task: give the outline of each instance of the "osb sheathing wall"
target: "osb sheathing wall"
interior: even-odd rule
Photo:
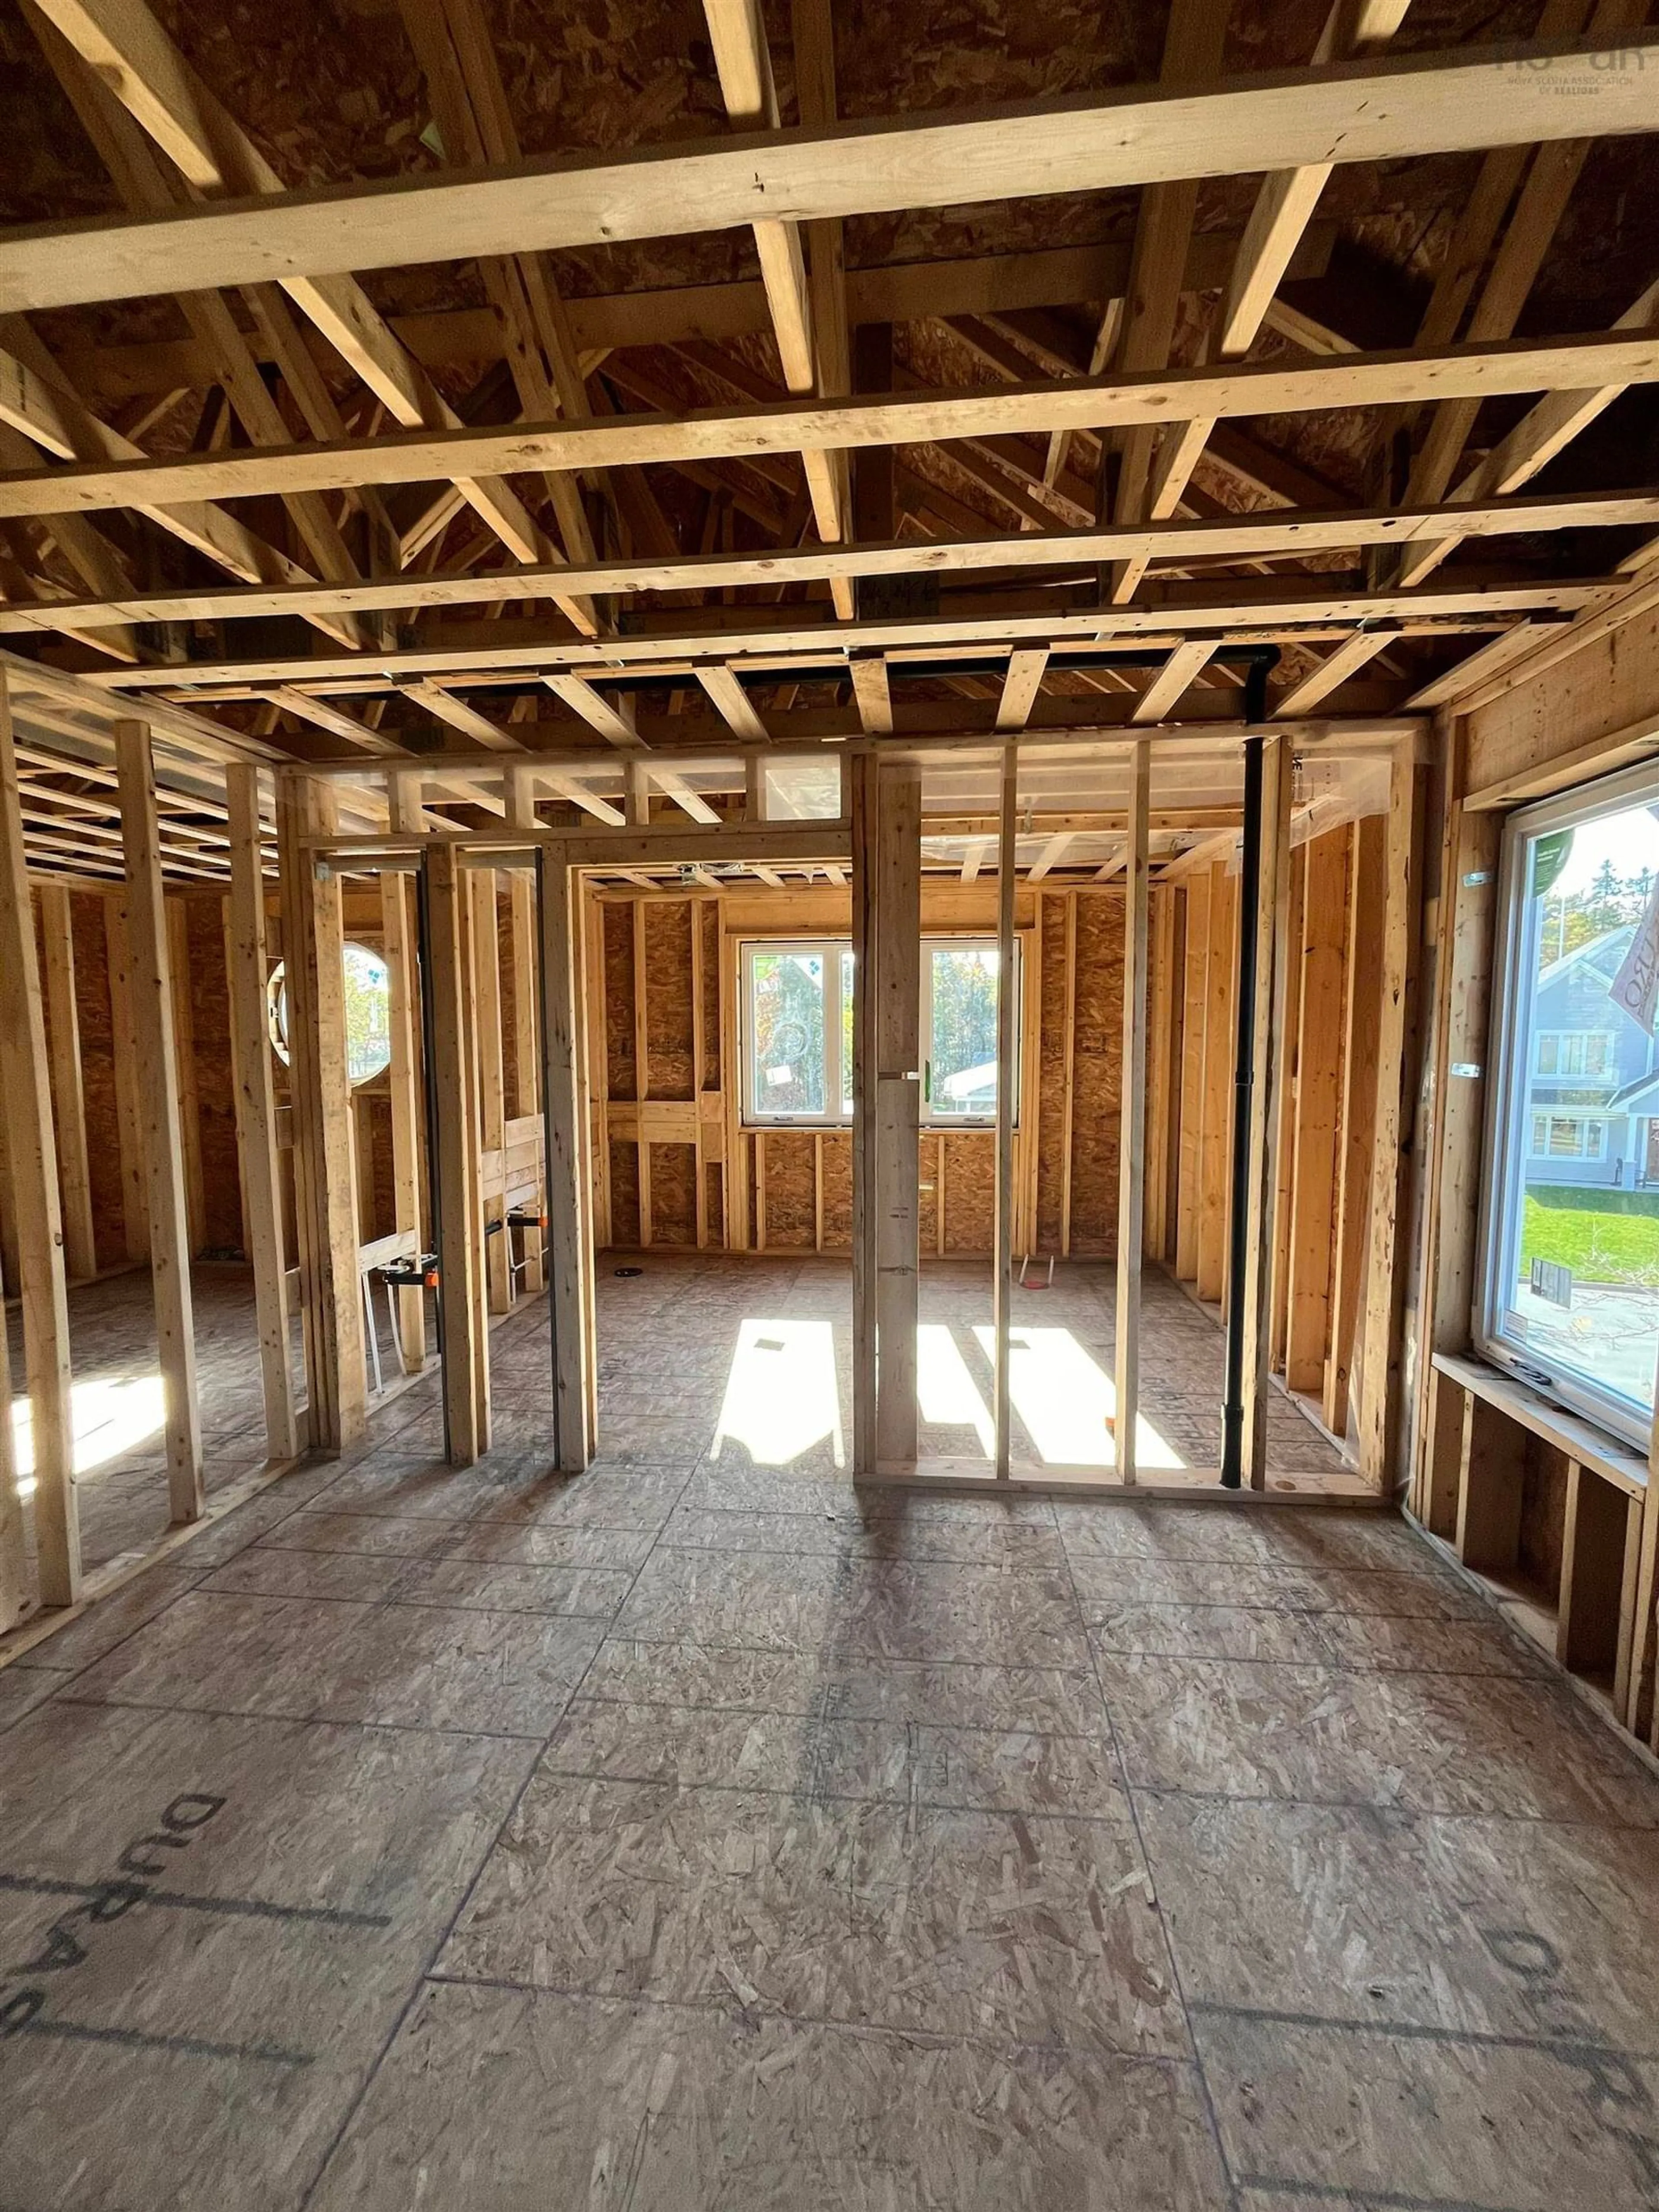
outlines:
[[[1292,852],[1286,903],[1283,1028],[1277,1067],[1275,1176],[1271,1219],[1261,1227],[1275,1253],[1269,1361],[1340,1437],[1351,1432],[1358,1389],[1353,1364],[1369,1228],[1381,972],[1382,821],[1373,817],[1330,830]],[[1239,879],[1220,863],[1153,892],[1149,996],[1146,1249],[1203,1302],[1225,1309],[1234,1080]],[[1091,1021],[1080,1001],[1077,1035],[1080,1058]],[[1086,1091],[1080,1078],[1075,1110],[1081,1121]]]
[[[88,1165],[95,1255],[100,1271],[120,1266],[128,1257],[122,1120],[118,1098],[107,949],[107,928],[114,902],[107,894],[72,892],[70,899]],[[54,1098],[54,1109],[61,1115],[62,1105]]]
[[[848,1252],[852,1243],[851,1133],[836,1127],[742,1127],[738,1080],[738,950],[744,940],[848,935],[851,904],[844,889],[604,898],[588,908],[590,1078],[595,1108],[595,1211],[601,1241],[615,1247]],[[1022,884],[1016,916],[1022,950],[1022,1069],[1015,1150],[1016,1243],[1030,1250],[1103,1258],[1115,1249],[1124,902],[1119,885],[1049,890]],[[989,1255],[994,1203],[992,1132],[923,1130],[921,1149],[921,1241],[924,1256]],[[923,933],[994,934],[994,888],[925,885]]]
[[[177,902],[184,917],[189,975],[173,978],[175,995],[188,995],[191,1076],[184,1103],[194,1108],[194,1141],[187,1131],[185,1141],[199,1167],[200,1213],[191,1230],[198,1253],[239,1256],[245,1249],[230,1028],[229,988],[222,899],[210,895],[185,896]]]
[[[94,1271],[102,1273],[149,1256],[149,1225],[136,1099],[126,1042],[132,1033],[122,963],[111,954],[121,946],[124,920],[120,891],[75,890],[67,893],[74,985],[74,1037],[59,1037],[51,1002],[44,1006],[52,1073],[54,1118],[59,1134],[60,1199],[68,1214],[67,1149],[75,1103],[58,1086],[64,1059],[77,1050]],[[196,1255],[239,1255],[243,1242],[222,902],[218,896],[169,896],[166,902],[170,951],[173,955],[176,1050],[191,1243]],[[0,1259],[10,1284],[17,1280],[8,1178],[0,1174]],[[44,970],[46,955],[45,915],[36,896],[37,941]]]
[[[224,900],[216,892],[168,894],[166,903],[173,980],[176,1057],[191,1250],[198,1259],[241,1259],[246,1251],[230,1029]],[[116,1041],[131,1034],[119,963],[111,959],[124,926],[121,893],[114,889],[68,893],[88,1178],[96,1272],[103,1273],[149,1256],[148,1212],[129,1064]],[[353,1091],[361,1233],[365,1243],[390,1232],[394,1224],[388,1085],[383,1074]],[[60,1048],[49,1004],[45,1012],[53,1063],[54,1116],[59,1130],[60,1194],[68,1211],[64,1143],[69,1102],[56,1092]],[[9,1285],[18,1280],[8,1174],[0,1171],[0,1265]],[[380,941],[377,897],[355,898],[348,919],[350,937],[377,950]],[[282,1152],[288,1249],[292,1250],[291,1157],[284,1140]],[[510,979],[511,947],[502,901],[503,974]],[[275,1069],[278,1106],[286,1099],[286,1071],[279,1059]],[[44,969],[46,955],[44,915],[36,896],[37,935]],[[514,1099],[513,1061],[508,1053],[508,1098]],[[0,1170],[4,1167],[3,1131],[0,1129]]]

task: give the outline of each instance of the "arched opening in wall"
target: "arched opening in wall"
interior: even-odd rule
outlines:
[[[216,884],[166,882],[161,919],[178,1110],[177,1137],[202,1478],[210,1510],[227,1486],[253,1482],[287,1451],[265,1419],[271,1370],[286,1376],[291,1407],[302,1421],[306,1393],[291,1137],[287,981],[272,885],[261,875],[269,936],[240,943],[228,899]],[[169,1415],[152,1273],[154,1239],[143,1088],[149,1049],[142,1032],[131,895],[125,887],[46,883],[34,890],[57,1118],[72,1362],[71,1440],[82,1571],[90,1575],[164,1535],[175,1513],[163,1466]],[[368,1370],[371,1410],[422,1364],[430,1334],[430,1295],[385,1281],[382,1269],[422,1251],[418,1218],[399,1202],[399,1172],[417,1200],[421,1175],[417,1052],[402,1072],[410,1109],[394,1133],[393,1064],[398,962],[414,969],[413,898],[406,935],[386,916],[380,881],[358,876],[346,880],[342,985]],[[273,1136],[270,1198],[261,1206],[251,1181],[247,1091],[265,1079]],[[25,1502],[34,1498],[36,1457],[29,1400],[22,1389],[9,1395],[15,1464]],[[262,1263],[287,1276],[287,1346],[257,1311],[256,1282]],[[0,1199],[0,1268],[15,1282],[12,1214]],[[19,1342],[11,1371],[24,1371]]]
[[[373,1080],[391,1064],[392,978],[389,964],[380,951],[350,939],[343,948],[348,1075],[354,1088]],[[268,1032],[273,1049],[285,1067],[289,1063],[286,963],[278,959],[267,983]]]
[[[371,1413],[403,1382],[423,1370],[430,1332],[432,1302],[422,1265],[430,1243],[422,1220],[421,1076],[417,1046],[419,983],[412,907],[403,876],[349,877],[343,890],[342,993],[348,1116],[352,1144],[366,1387]],[[276,960],[264,988],[265,1030],[280,1089],[289,1079],[290,1006],[287,963]],[[287,1249],[295,1250],[290,1148],[283,1196]]]

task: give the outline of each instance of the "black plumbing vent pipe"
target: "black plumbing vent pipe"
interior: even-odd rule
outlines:
[[[1248,1218],[1250,1133],[1255,1090],[1255,1008],[1259,949],[1258,929],[1264,739],[1251,736],[1243,741],[1244,775],[1233,1106],[1233,1129],[1221,1480],[1225,1487],[1240,1488],[1243,1478],[1243,1382],[1245,1345],[1244,1284],[1252,1225]]]
[[[1255,1085],[1255,1005],[1260,961],[1260,898],[1262,842],[1264,738],[1247,735],[1243,742],[1243,793],[1233,1106],[1233,1129],[1221,1484],[1236,1490],[1243,1483],[1246,1327],[1245,1285],[1250,1237],[1271,1233],[1266,1224],[1251,1222],[1249,1212],[1250,1136]],[[1268,648],[1273,659],[1251,661],[1247,679],[1246,720],[1254,723],[1265,720],[1267,678],[1279,656],[1277,648]]]

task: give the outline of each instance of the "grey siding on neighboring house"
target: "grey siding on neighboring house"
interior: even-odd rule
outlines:
[[[1642,1185],[1649,1152],[1649,1111],[1610,1110],[1612,1099],[1659,1068],[1659,1041],[1650,1037],[1607,994],[1634,933],[1628,925],[1590,943],[1544,972],[1535,1000],[1533,1018],[1533,1069],[1529,1070],[1527,1172],[1528,1182],[1630,1188]],[[1604,1121],[1607,1132],[1603,1158],[1595,1159],[1536,1154],[1531,1151],[1531,1115],[1538,1114],[1592,1115]],[[1608,1034],[1613,1040],[1611,1066],[1603,1075],[1539,1075],[1535,1071],[1540,1036]]]

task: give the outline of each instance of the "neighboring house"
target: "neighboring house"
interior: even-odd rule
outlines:
[[[969,1067],[946,1078],[942,1085],[943,1098],[935,1102],[935,1110],[945,1110],[967,1117],[989,1119],[995,1115],[997,1063],[994,1060],[979,1066]]]
[[[1527,1107],[1528,1133],[1526,1180],[1530,1183],[1589,1184],[1628,1188],[1659,1186],[1659,1042],[1649,1035],[1609,997],[1609,988],[1632,942],[1635,925],[1626,925],[1592,940],[1541,971],[1534,996]]]

